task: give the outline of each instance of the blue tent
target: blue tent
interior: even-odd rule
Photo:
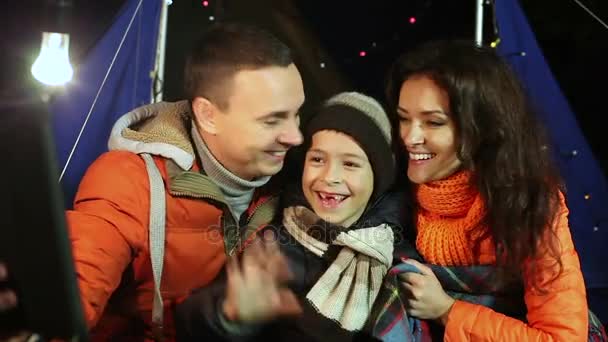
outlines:
[[[532,101],[537,107],[542,120],[548,128],[552,144],[555,150],[557,162],[567,190],[566,197],[570,211],[569,222],[574,241],[579,254],[588,291],[590,306],[604,323],[608,322],[608,298],[600,296],[600,293],[608,294],[608,267],[604,264],[608,258],[608,187],[603,173],[580,129],[575,116],[554,77],[537,43],[534,35],[517,0],[496,0],[495,5],[495,13],[501,42],[498,46],[499,51],[511,64],[525,85]]]
[[[154,71],[162,0],[127,0],[112,25],[90,53],[84,63],[78,66],[76,78],[54,102],[51,109],[56,142],[58,163],[62,169],[69,162],[61,181],[66,200],[66,207],[71,207],[74,196],[81,178],[91,162],[107,149],[107,142],[112,125],[119,116],[138,106],[151,102],[151,92],[153,80],[150,75]],[[82,126],[84,126],[81,137],[77,142]]]

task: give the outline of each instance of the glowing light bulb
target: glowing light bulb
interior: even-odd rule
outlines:
[[[415,24],[417,20],[416,19],[415,17],[410,17],[409,19],[409,23],[411,24]]]
[[[55,86],[64,85],[72,79],[73,75],[73,69],[69,60],[69,34],[49,32],[43,32],[41,48],[39,55],[33,64],[31,70],[32,74],[37,80],[46,85]]]

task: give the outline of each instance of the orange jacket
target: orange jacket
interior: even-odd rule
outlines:
[[[579,258],[572,241],[567,218],[569,212],[562,196],[560,212],[553,230],[561,244],[561,258],[563,269],[559,277],[546,286],[547,294],[540,294],[529,288],[525,289],[524,299],[527,307],[527,323],[506,316],[483,306],[457,300],[448,315],[444,337],[444,341],[515,341],[519,342],[532,341],[587,341],[588,331],[588,311],[585,286],[580,266]],[[556,262],[548,257],[540,258],[538,275],[546,279],[551,277]],[[481,250],[481,255],[495,254],[493,250]]]
[[[102,155],[90,166],[81,182],[75,201],[73,210],[66,212],[81,297],[88,327],[95,327],[94,340],[115,340],[111,334],[121,329],[121,339],[127,334],[140,342],[144,336],[151,340],[151,313],[153,304],[154,284],[149,249],[149,225],[150,193],[148,176],[144,160],[134,152],[151,152],[155,149],[172,160],[171,167],[167,159],[154,155],[154,160],[165,182],[166,196],[166,230],[164,264],[161,286],[165,312],[164,331],[170,341],[174,336],[172,308],[193,289],[203,287],[215,278],[225,261],[221,204],[181,193],[172,187],[184,170],[197,171],[189,140],[189,133],[180,126],[183,120],[173,120],[182,116],[185,106],[166,103],[160,103],[139,108],[123,117],[113,131],[109,146],[122,151],[111,151]],[[251,217],[263,203],[269,204],[267,194],[257,191],[246,214]],[[143,118],[149,119],[147,128],[123,134],[126,128]]]

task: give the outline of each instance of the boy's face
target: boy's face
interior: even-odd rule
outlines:
[[[324,130],[313,134],[311,145],[306,154],[302,183],[303,192],[308,202],[316,214],[327,222],[340,225],[344,227],[348,227],[358,220],[363,213],[373,192],[373,172],[369,161],[365,153],[357,143],[348,135],[334,131]]]

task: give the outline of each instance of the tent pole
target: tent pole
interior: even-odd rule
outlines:
[[[157,44],[157,51],[155,61],[155,68],[153,72],[153,82],[151,98],[152,103],[163,101],[164,75],[166,41],[167,29],[168,7],[172,1],[170,0],[161,0],[162,4]]]
[[[476,0],[476,12],[475,35],[475,42],[477,46],[482,46],[483,42],[483,25],[484,5],[484,1],[486,0]]]

